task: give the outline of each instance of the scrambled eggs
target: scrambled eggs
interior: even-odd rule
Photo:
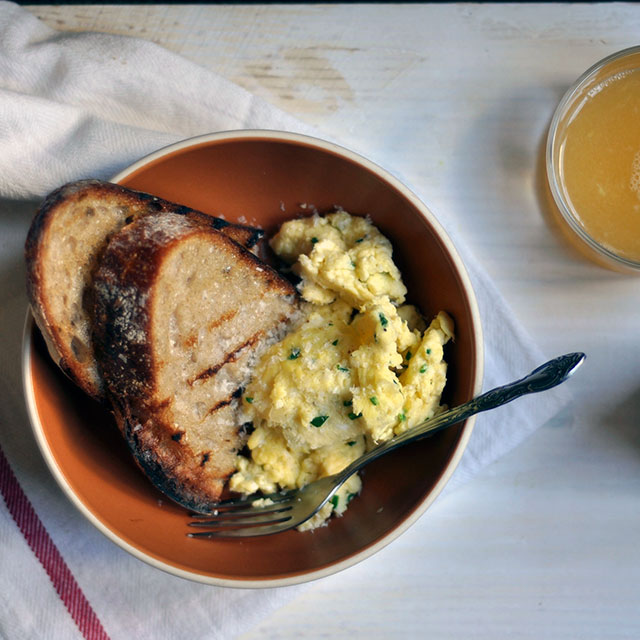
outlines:
[[[238,457],[237,471],[230,480],[230,489],[247,494],[258,492],[271,493],[284,488],[301,487],[321,477],[337,473],[370,448],[440,412],[440,398],[446,379],[446,364],[443,360],[443,346],[453,335],[453,321],[441,311],[427,328],[415,307],[404,304],[407,291],[392,257],[391,243],[366,219],[341,212],[285,222],[270,245],[300,278],[299,290],[309,307],[304,322],[279,343],[272,346],[261,359],[244,394],[244,410],[255,427],[247,443],[252,457]],[[301,528],[308,529],[321,525],[334,512],[342,515],[349,501],[359,492],[362,484],[357,474],[351,477],[327,505]]]

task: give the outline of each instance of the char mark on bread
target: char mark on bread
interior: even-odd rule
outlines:
[[[208,410],[208,415],[212,415],[217,411],[231,404],[234,400],[234,395],[231,396],[222,400],[221,400]]]
[[[236,348],[225,354],[223,360],[215,365],[209,367],[195,376],[196,377],[188,381],[188,384],[192,385],[199,381],[201,381],[216,375],[225,365],[231,362],[235,362],[238,358],[239,354],[247,348],[253,346],[264,337],[264,331],[260,330],[253,335]]]

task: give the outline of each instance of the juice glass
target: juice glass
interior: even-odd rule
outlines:
[[[616,270],[640,275],[640,45],[608,56],[587,70],[564,95],[555,112],[549,130],[546,148],[546,167],[551,203],[562,230],[573,245],[597,263]]]

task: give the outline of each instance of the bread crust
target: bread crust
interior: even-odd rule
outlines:
[[[224,220],[142,192],[131,190],[113,183],[90,179],[66,184],[49,194],[38,209],[28,233],[25,245],[25,254],[27,269],[27,291],[34,318],[43,335],[51,356],[65,374],[89,395],[100,402],[104,401],[104,389],[97,368],[90,338],[89,297],[91,278],[110,236],[124,226],[144,216],[170,212],[211,226],[247,248],[254,247],[262,236],[261,230],[247,226],[232,224]],[[82,246],[77,250],[63,251],[54,247],[62,242],[68,232]],[[105,228],[97,232],[96,211],[102,207],[112,217],[107,224],[104,217],[99,221]],[[69,284],[75,277],[83,282],[74,288]],[[70,300],[64,305],[59,304],[59,296],[66,296]],[[66,267],[66,274],[59,274]]]
[[[158,307],[169,303],[157,298],[164,276],[164,267],[171,255],[195,239],[201,239],[239,273],[267,301],[262,318],[243,334],[241,315],[255,313],[245,302],[242,289],[236,285],[237,307],[223,315],[238,322],[233,343],[216,362],[202,366],[199,373],[185,373],[177,385],[188,397],[197,395],[198,384],[206,384],[216,393],[217,376],[242,359],[247,361],[271,340],[279,338],[297,313],[299,302],[294,286],[254,255],[220,232],[197,220],[171,214],[162,214],[153,218],[140,219],[124,228],[109,241],[94,276],[94,347],[117,423],[138,465],[159,489],[183,506],[198,511],[210,511],[219,499],[227,479],[234,471],[236,454],[244,444],[242,424],[239,418],[239,397],[249,374],[243,369],[230,376],[234,385],[215,397],[204,420],[189,419],[177,409],[178,399],[160,385],[164,363],[159,343],[167,337],[158,335]],[[213,336],[220,330],[219,324],[203,316],[201,325]],[[204,447],[198,444],[203,439],[217,444]]]

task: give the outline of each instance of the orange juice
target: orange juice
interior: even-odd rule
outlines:
[[[636,56],[635,65],[626,63],[627,56],[613,56],[609,64],[597,65],[568,95],[561,104],[552,125],[553,143],[548,160],[553,166],[549,168],[551,189],[561,212],[578,236],[595,251],[612,261],[628,267],[640,269],[640,47],[631,51]]]

